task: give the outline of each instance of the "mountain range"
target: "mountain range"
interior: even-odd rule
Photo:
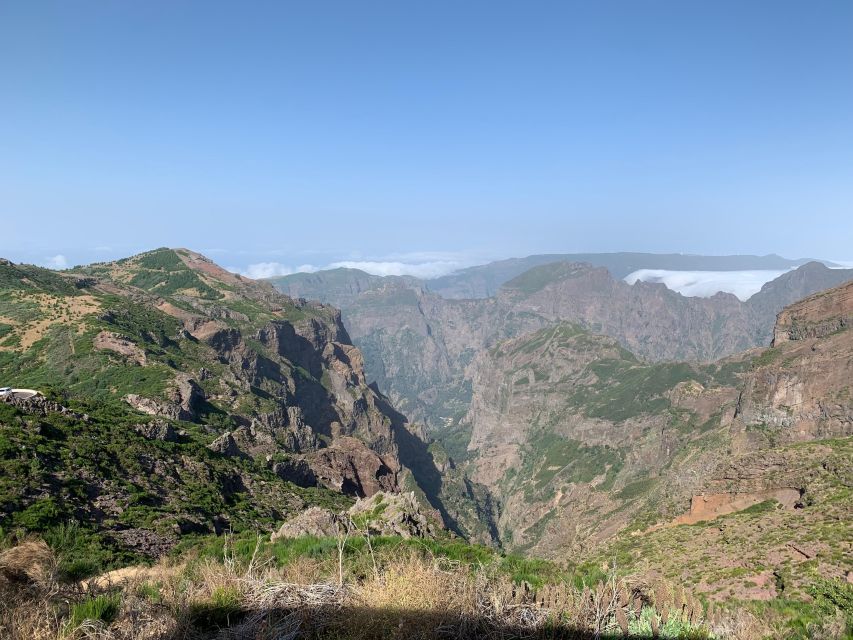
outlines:
[[[113,559],[163,555],[188,536],[227,531],[273,530],[311,507],[345,510],[356,497],[409,492],[420,508],[418,531],[444,532],[512,552],[593,568],[613,559],[694,584],[707,597],[750,599],[804,593],[810,576],[840,577],[849,569],[853,354],[853,273],[809,261],[778,277],[744,303],[731,294],[689,299],[657,283],[627,284],[602,265],[561,261],[540,263],[501,283],[495,295],[476,298],[446,298],[414,278],[372,276],[352,269],[299,275],[265,283],[240,277],[187,249],[158,249],[128,258],[59,272],[0,261],[0,385],[38,389],[36,398],[5,397],[0,406],[0,527],[39,532],[71,519],[84,523],[96,553]],[[749,554],[734,548],[749,541]]]
[[[557,261],[535,266],[502,283],[495,296],[483,298],[460,299],[443,297],[433,290],[435,281],[422,281],[408,277],[380,277],[347,268],[271,279],[272,285],[290,296],[321,300],[341,308],[343,321],[353,340],[364,354],[366,372],[408,417],[435,428],[457,421],[467,410],[475,355],[505,339],[561,321],[575,322],[596,333],[611,336],[642,359],[652,362],[668,360],[710,361],[770,342],[776,314],[784,307],[808,295],[853,278],[852,269],[831,269],[819,262],[809,261],[769,282],[745,302],[730,294],[719,293],[709,298],[685,297],[658,283],[637,282],[630,286],[606,268],[584,263]],[[783,258],[663,256],[658,262],[653,254],[605,254],[596,261],[609,264],[619,274],[642,265],[696,266],[709,265],[736,267],[784,264]],[[549,256],[534,256],[528,259],[496,263],[475,269],[474,273],[487,272],[491,277],[508,276],[507,265],[545,260]]]

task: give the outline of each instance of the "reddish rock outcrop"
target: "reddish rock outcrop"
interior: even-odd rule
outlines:
[[[802,340],[810,338],[821,338],[853,325],[853,280],[841,286],[820,292],[784,309],[778,314],[774,334],[773,344],[777,346],[791,340]]]

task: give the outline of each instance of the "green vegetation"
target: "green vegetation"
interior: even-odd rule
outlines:
[[[770,365],[778,359],[782,355],[782,351],[777,348],[768,348],[763,351],[751,361],[751,368],[758,368]]]
[[[558,565],[541,559],[528,558],[515,554],[503,554],[489,547],[468,543],[462,540],[405,538],[397,536],[371,536],[369,546],[366,538],[356,532],[345,541],[343,557],[347,574],[356,579],[363,579],[372,573],[374,560],[381,563],[387,563],[398,557],[413,553],[425,559],[441,559],[466,566],[472,571],[487,565],[517,584],[526,583],[539,587],[548,582],[572,581],[574,575]],[[330,574],[337,570],[337,539],[309,536],[290,539],[278,539],[274,543],[249,531],[226,538],[210,536],[184,539],[173,551],[175,557],[192,557],[197,562],[217,560],[226,555],[241,564],[248,564],[254,557],[256,564],[272,561],[278,566],[288,566],[302,559],[318,560]]]
[[[853,585],[842,581],[818,578],[806,588],[811,601],[781,597],[766,601],[739,602],[734,604],[753,611],[757,615],[765,619],[778,620],[778,625],[784,629],[784,637],[789,640],[811,640],[815,638],[836,638],[847,640],[853,637]]]
[[[81,293],[81,289],[86,283],[59,273],[31,265],[17,264],[0,264],[0,291],[16,290],[21,291],[31,291],[36,290],[57,295],[73,296]]]
[[[620,499],[627,500],[634,499],[647,493],[657,483],[657,479],[651,478],[645,478],[630,483],[624,486],[620,491],[616,493],[616,497]]]
[[[194,271],[187,267],[174,251],[167,249],[159,249],[141,256],[135,261],[136,272],[128,283],[132,285],[156,293],[162,296],[169,296],[185,290],[191,290],[195,296],[204,299],[214,300],[222,298],[223,294],[204,282]]]
[[[540,491],[557,477],[563,483],[580,482],[589,482],[605,472],[608,468],[621,467],[622,461],[619,452],[605,446],[585,446],[577,441],[563,438],[551,432],[542,431],[531,439],[523,457],[524,462],[520,474],[521,479],[532,478],[533,490]]]
[[[589,365],[589,371],[595,375],[597,380],[594,384],[579,387],[569,399],[570,403],[583,409],[587,416],[617,421],[623,421],[639,415],[660,413],[670,407],[670,401],[663,395],[678,383],[698,377],[693,367],[685,363],[666,363],[647,365],[641,365],[632,359],[622,360],[599,360]]]
[[[780,505],[776,500],[770,499],[753,505],[741,511],[740,513],[747,514],[760,514],[775,511]]]
[[[270,528],[285,516],[280,507],[292,497],[336,509],[345,508],[351,499],[324,489],[301,489],[281,480],[270,471],[249,460],[224,458],[210,451],[194,426],[184,422],[188,435],[183,442],[175,443],[144,439],[131,428],[143,419],[118,403],[68,401],[69,406],[80,414],[87,413],[88,421],[71,415],[51,414],[34,419],[13,406],[0,403],[0,504],[5,505],[0,516],[0,527],[8,531],[41,532],[60,557],[60,571],[79,579],[138,557],[98,532],[112,525],[150,529],[168,537],[180,526],[207,527],[219,514],[227,514],[233,531],[264,525]],[[128,505],[119,513],[98,516],[92,512],[92,493]],[[150,465],[154,459],[172,471],[167,478],[151,474]],[[251,492],[245,484],[256,482],[267,484],[263,492]],[[44,486],[50,487],[50,497],[40,494]],[[74,524],[75,518],[88,524]]]
[[[233,622],[237,622],[237,617],[242,613],[240,592],[234,587],[219,586],[213,589],[209,599],[201,602],[195,602],[191,604],[189,612],[189,623],[203,631],[211,631],[222,628],[226,628]]]
[[[80,602],[73,605],[68,623],[68,628],[74,630],[84,622],[88,620],[102,622],[109,625],[118,615],[121,604],[121,597],[120,593],[112,593],[89,597]]]

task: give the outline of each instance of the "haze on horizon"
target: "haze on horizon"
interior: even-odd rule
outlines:
[[[852,261],[853,214],[853,4],[839,1],[808,5],[794,2],[642,3],[438,3],[405,7],[398,3],[219,3],[34,3],[15,0],[0,5],[0,256],[55,267],[112,259],[160,246],[187,246],[226,266],[255,276],[342,264],[383,274],[402,270],[426,277],[495,259],[541,253],[640,251],[720,255],[749,253]]]

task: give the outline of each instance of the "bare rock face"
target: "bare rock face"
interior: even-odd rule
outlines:
[[[335,537],[339,532],[339,524],[343,522],[341,516],[321,507],[311,507],[285,523],[271,536],[272,541],[282,538],[297,538],[305,536],[328,537]]]
[[[198,403],[205,398],[203,391],[196,381],[186,374],[178,373],[175,378],[171,394],[168,400],[145,397],[138,394],[127,394],[123,399],[135,409],[143,413],[156,416],[160,416],[175,420],[193,421],[196,417],[196,411]]]
[[[851,326],[853,322],[853,279],[840,287],[818,293],[784,309],[778,314],[774,335],[774,346],[790,340],[802,340],[810,338],[821,338]]]
[[[284,523],[272,536],[273,541],[280,538],[295,538],[308,535],[322,537],[334,537],[340,534],[357,535],[367,532],[373,535],[398,536],[405,538],[433,538],[438,535],[441,529],[440,525],[423,513],[414,493],[393,493],[379,492],[368,498],[359,499],[348,511],[337,513],[315,507],[310,508]]]
[[[360,527],[367,527],[371,533],[379,535],[396,535],[405,538],[434,538],[439,532],[439,528],[435,522],[421,512],[420,506],[413,492],[394,494],[382,492],[367,498],[359,499],[348,511],[350,518]]]
[[[329,488],[349,495],[370,496],[380,491],[393,491],[396,487],[396,473],[400,468],[394,460],[386,460],[358,439],[344,436],[335,439],[332,445],[307,455],[306,460],[320,483]]]
[[[44,416],[50,413],[57,413],[62,415],[66,415],[75,419],[88,420],[88,416],[73,411],[59,403],[48,399],[41,395],[36,395],[25,398],[20,398],[13,395],[7,395],[0,398],[2,402],[13,405],[25,413]]]
[[[151,530],[138,528],[131,528],[114,532],[112,536],[120,542],[122,546],[152,558],[158,558],[167,554],[177,541],[174,536],[164,535]]]
[[[853,435],[853,402],[850,397],[853,386],[853,333],[849,330],[853,317],[853,281],[810,297],[785,309],[779,314],[775,331],[774,347],[760,355],[745,382],[738,405],[737,418],[743,429],[742,440],[749,441],[769,432],[781,442]]]
[[[106,331],[102,331],[95,336],[93,345],[96,350],[105,350],[112,351],[126,357],[130,360],[135,362],[141,366],[147,365],[147,359],[143,350],[131,340],[114,332]]]
[[[671,525],[694,524],[703,521],[713,520],[718,517],[739,511],[768,500],[773,500],[779,503],[784,509],[793,509],[800,497],[800,490],[793,488],[781,488],[750,492],[720,493],[704,493],[700,495],[693,496],[689,513],[678,517],[672,521]]]
[[[136,424],[131,428],[144,437],[151,440],[158,440],[168,442],[177,442],[179,439],[179,434],[172,424],[165,420],[158,419],[150,422]]]
[[[233,432],[226,432],[215,439],[208,447],[211,450],[227,457],[239,457],[248,458],[249,456],[241,449]]]
[[[271,468],[274,473],[284,480],[301,487],[312,487],[317,486],[317,478],[310,466],[304,459],[298,458],[291,458],[286,460],[273,463]]]

